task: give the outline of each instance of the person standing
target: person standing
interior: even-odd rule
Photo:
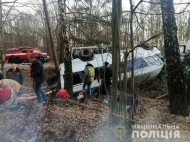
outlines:
[[[9,79],[15,80],[16,81],[21,85],[23,85],[24,81],[24,76],[22,70],[17,67],[16,64],[13,63],[11,67],[12,68],[8,70],[6,74],[6,78]],[[18,96],[21,96],[21,91],[19,91]]]
[[[95,70],[93,65],[88,62],[87,63],[87,64],[84,71],[84,77],[83,90],[85,93],[84,94],[85,98],[90,98],[91,96],[91,84],[94,80],[95,74]],[[87,96],[86,85],[88,89],[88,94]]]
[[[75,59],[79,58],[79,55],[77,51],[73,51],[73,59]]]
[[[102,89],[102,93],[105,94],[109,94],[110,92],[111,83],[112,77],[112,70],[109,63],[107,62],[103,63],[105,64],[105,66],[101,75],[102,80],[101,84],[102,83],[101,85]]]
[[[45,80],[46,82],[46,76],[45,71],[43,65],[43,64],[40,60],[35,57],[36,56],[31,55],[29,59],[29,60],[32,64],[31,66],[30,77],[32,78],[33,82],[33,86],[37,97],[38,103],[39,103],[43,102],[46,98],[46,96],[42,87],[42,84]]]

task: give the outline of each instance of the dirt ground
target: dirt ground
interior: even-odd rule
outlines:
[[[107,118],[109,112],[108,107],[104,104],[96,101],[90,100],[90,102],[86,104],[78,102],[77,100],[69,99],[65,99],[56,97],[54,93],[48,96],[48,99],[45,103],[39,104],[35,101],[27,102],[21,102],[25,105],[18,110],[14,111],[5,110],[0,112],[0,142],[14,142],[25,141],[29,140],[34,136],[38,136],[37,141],[42,142],[55,142],[53,141],[61,142],[88,141],[93,135],[98,125]],[[25,80],[22,91],[22,96],[31,96],[35,95],[32,87],[32,83],[28,77],[29,69],[29,65],[25,65],[23,66],[17,66],[24,71]],[[52,65],[46,64],[45,68],[48,78],[54,76],[55,71],[52,70]],[[50,91],[46,84],[44,84],[45,91]],[[5,67],[5,72],[10,68],[10,64]]]
[[[36,103],[36,101],[27,102],[23,102],[24,106],[19,109],[15,111],[4,110],[0,112],[0,142],[26,142],[30,140],[30,142],[34,141],[36,135],[38,142],[107,142],[105,141],[114,142],[123,142],[128,141],[118,134],[118,128],[123,127],[121,122],[121,125],[113,128],[107,127],[107,123],[108,118],[109,110],[108,106],[102,103],[102,98],[98,101],[96,101],[92,98],[87,104],[78,102],[77,100],[69,99],[65,99],[56,97],[55,94],[50,94],[46,102],[41,104]],[[136,111],[135,120],[136,124],[143,125],[157,125],[161,124],[166,125],[179,125],[180,133],[180,139],[172,139],[172,141],[177,142],[190,142],[190,117],[183,117],[169,114],[167,107],[168,105],[167,96],[162,98],[156,99],[155,98],[161,95],[164,95],[164,92],[159,91],[153,87],[149,89],[139,91],[139,104]],[[22,94],[26,96],[29,95],[35,95],[32,87],[32,83],[29,79],[28,75],[29,69],[28,64],[23,66],[18,66],[24,71],[25,79],[24,87],[22,90]],[[154,142],[171,141],[171,139],[140,139],[136,138],[132,141],[139,142],[141,141],[146,142]],[[53,76],[55,71],[52,70],[52,65],[46,63],[45,67],[48,78],[49,77]],[[46,84],[44,84],[45,90],[48,91],[49,89]],[[107,135],[106,131],[112,132],[111,135]],[[11,67],[8,64],[5,69],[6,70]]]
[[[158,142],[166,142],[170,141],[177,142],[189,142],[190,140],[190,116],[186,117],[179,116],[173,115],[170,114],[168,108],[169,103],[167,99],[166,98],[154,99],[156,98],[151,98],[151,94],[154,95],[157,93],[154,91],[149,91],[147,92],[141,92],[140,96],[139,103],[136,114],[137,114],[136,117],[137,125],[154,125],[158,126],[161,125],[176,126],[180,127],[178,129],[174,129],[176,131],[180,131],[180,138],[172,139],[168,139],[162,138],[164,139],[159,138],[155,139],[134,139],[135,142],[153,142],[151,141]],[[174,130],[172,129],[165,129],[161,128],[163,129],[148,129],[149,133],[151,131],[158,131],[156,130],[163,131],[167,131]],[[138,129],[141,130],[143,129]]]

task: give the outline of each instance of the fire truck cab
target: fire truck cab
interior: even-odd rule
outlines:
[[[28,62],[30,56],[33,55],[35,56],[43,62],[47,62],[49,58],[49,56],[47,56],[47,53],[44,53],[40,51],[37,47],[32,47],[24,46],[26,47],[15,48],[7,49],[5,53],[5,58],[7,62],[8,60],[8,63],[21,63]]]

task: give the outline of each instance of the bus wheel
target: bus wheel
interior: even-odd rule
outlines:
[[[21,63],[21,61],[19,57],[16,57],[16,63],[19,64]]]
[[[12,64],[15,60],[15,56],[11,56],[10,58],[9,56],[8,63]]]
[[[8,62],[9,63],[13,62],[12,61],[12,57],[9,57]]]

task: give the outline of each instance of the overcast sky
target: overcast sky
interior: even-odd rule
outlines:
[[[129,0],[123,0],[123,10],[128,10],[129,8]],[[18,0],[19,3],[24,3],[22,4],[28,3],[32,1],[32,2],[36,0]],[[175,3],[184,2],[190,2],[190,0],[174,0]],[[26,9],[28,12],[29,9],[25,7],[26,8],[22,7],[18,9],[24,12]],[[178,6],[176,10],[177,11],[181,9],[182,9],[181,6],[185,6],[186,5],[182,5],[180,6]],[[2,2],[11,1],[15,1],[13,0],[2,0]],[[137,4],[139,0],[133,0],[136,1]],[[53,1],[53,0],[49,0],[51,1]],[[42,0],[38,0],[40,1]],[[48,0],[46,0],[48,1],[50,1]]]

